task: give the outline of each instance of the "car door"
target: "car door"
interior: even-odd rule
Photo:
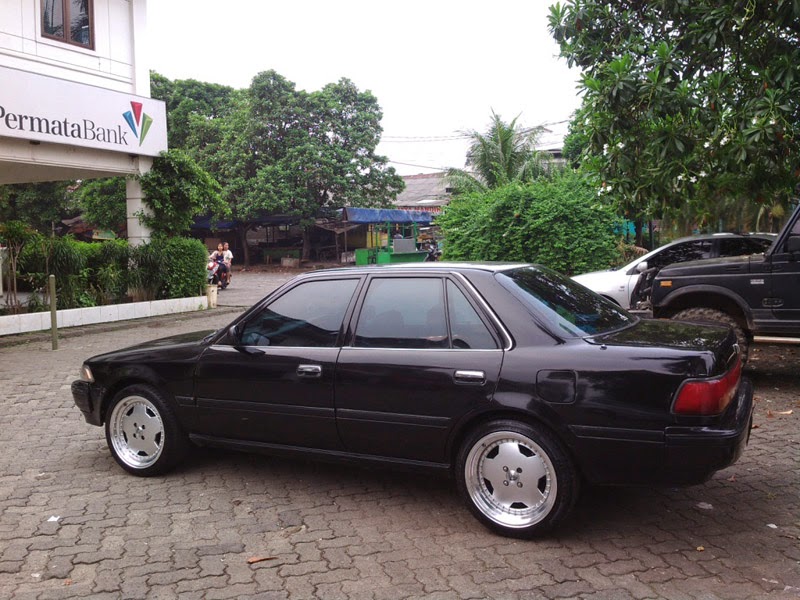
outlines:
[[[647,260],[647,269],[653,276],[661,269],[671,264],[712,257],[713,245],[712,240],[704,239],[698,239],[675,243],[669,246],[665,246],[663,250],[652,255]],[[627,290],[628,304],[623,307],[628,308],[632,303],[632,295],[641,276],[640,272],[634,267],[628,271]]]
[[[358,317],[340,354],[336,375],[337,426],[345,446],[350,452],[421,461],[444,462],[448,436],[459,419],[491,401],[502,363],[504,343],[492,321],[464,281],[444,276],[375,276],[370,277],[364,291]]]
[[[334,371],[339,352],[342,323],[360,280],[356,277],[300,282],[238,324],[230,342],[211,346],[201,357],[196,372],[196,428],[199,433],[224,438],[325,449],[341,449],[335,423],[334,404]]]
[[[780,244],[771,255],[770,266],[771,271],[770,282],[770,296],[768,300],[776,321],[776,328],[784,334],[800,335],[800,255],[788,251],[789,237],[800,237],[800,212],[798,212],[794,223],[786,236],[780,240]]]

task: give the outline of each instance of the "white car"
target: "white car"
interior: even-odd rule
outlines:
[[[625,309],[631,308],[631,295],[642,272],[653,267],[660,269],[669,264],[722,256],[734,256],[755,254],[764,252],[776,237],[776,234],[762,233],[749,234],[717,233],[678,239],[639,257],[619,269],[593,272],[574,276],[574,280],[595,292],[615,302]]]

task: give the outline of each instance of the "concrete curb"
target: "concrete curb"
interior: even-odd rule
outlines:
[[[150,301],[72,309],[57,310],[57,325],[59,329],[93,324],[128,320],[163,315],[207,310],[209,306],[208,296],[195,297]],[[12,335],[51,329],[51,312],[47,312],[0,316],[0,336]]]
[[[90,333],[99,333],[139,327],[151,327],[159,323],[174,322],[177,318],[182,320],[225,315],[230,313],[232,321],[233,315],[242,313],[247,307],[230,306],[189,312],[165,314],[154,316],[76,326],[66,329],[58,329],[58,339],[68,339],[77,337]],[[43,342],[49,342],[52,334],[49,330],[5,335],[0,338],[0,348]],[[49,319],[49,313],[42,313],[47,314]]]

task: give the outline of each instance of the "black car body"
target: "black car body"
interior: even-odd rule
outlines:
[[[695,484],[736,461],[747,440],[752,414],[752,388],[742,373],[734,334],[725,328],[638,319],[570,280],[541,267],[526,265],[426,263],[319,271],[296,277],[221,330],[163,339],[91,358],[83,365],[84,377],[73,383],[74,400],[90,424],[105,425],[109,446],[120,466],[137,475],[153,475],[172,467],[189,446],[186,438],[198,444],[453,472],[470,508],[485,524],[506,535],[528,536],[552,526],[570,511],[580,479],[602,484]],[[516,498],[507,488],[535,495]]]
[[[750,343],[756,337],[766,338],[773,342],[800,343],[800,207],[797,207],[765,254],[694,261],[666,267],[654,277],[650,301],[655,317],[689,321],[721,323],[733,327],[745,357]]]

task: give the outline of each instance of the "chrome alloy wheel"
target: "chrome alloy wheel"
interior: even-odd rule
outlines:
[[[144,469],[154,464],[159,458],[163,450],[165,428],[161,416],[155,405],[145,397],[134,395],[123,398],[115,405],[109,419],[109,439],[118,458],[132,469]]]
[[[478,510],[490,520],[501,526],[514,529],[528,527],[544,520],[556,504],[557,484],[553,463],[543,448],[526,436],[512,431],[495,431],[483,437],[471,448],[464,465],[464,473],[467,492]]]

